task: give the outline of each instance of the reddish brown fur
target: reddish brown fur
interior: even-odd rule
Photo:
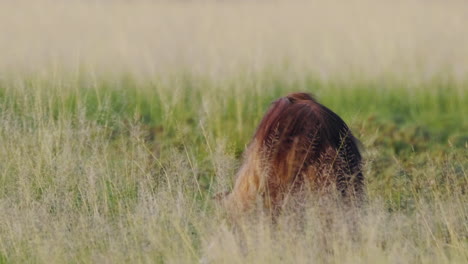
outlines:
[[[351,133],[348,127],[341,118],[329,109],[317,102],[308,93],[294,93],[275,101],[263,118],[245,154],[245,160],[237,175],[236,183],[232,192],[227,196],[226,203],[231,209],[243,211],[252,207],[258,197],[262,199],[266,207],[276,211],[282,207],[290,197],[305,190],[310,190],[317,193],[334,187],[348,201],[358,201],[362,200],[364,189],[363,176],[361,170],[362,163],[357,141]]]

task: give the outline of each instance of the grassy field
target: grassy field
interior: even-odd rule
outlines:
[[[0,263],[468,263],[468,68],[467,7],[458,1],[439,2],[399,1],[363,1],[274,2],[229,2],[175,3],[143,1],[75,2],[57,4],[53,1],[0,3],[0,65],[0,238]],[[282,215],[274,226],[265,215],[257,214],[255,220],[232,225],[223,210],[212,198],[216,193],[230,190],[244,150],[263,114],[274,99],[294,91],[308,91],[343,118],[363,145],[368,203],[360,212],[354,234],[347,228],[347,218],[339,210],[331,211],[334,221],[330,230],[313,200],[306,210],[304,223],[298,225],[290,214]]]

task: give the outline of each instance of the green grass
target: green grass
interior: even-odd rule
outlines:
[[[462,1],[301,1],[84,1],[25,0],[0,2],[0,195],[0,263],[406,263],[468,263],[468,74],[468,15],[468,6]],[[261,212],[251,222],[231,223],[224,210],[210,197],[231,188],[244,151],[259,121],[272,101],[288,92],[309,91],[321,102],[340,115],[362,142],[368,203],[356,217],[356,227],[349,231],[349,217],[333,206],[324,212],[319,200],[311,200],[300,223],[290,212],[280,217],[274,226]]]
[[[94,79],[85,77],[42,78],[31,76],[20,79],[3,79],[0,83],[0,206],[0,263],[86,263],[90,262],[211,263],[308,263],[312,261],[336,263],[395,263],[465,263],[468,259],[468,179],[467,174],[468,84],[437,79],[425,83],[411,84],[391,79],[322,81],[312,75],[297,80],[272,72],[221,80],[182,73],[171,78],[142,80],[128,75],[117,78]],[[326,232],[314,206],[309,210],[302,231],[297,231],[286,214],[277,225],[271,225],[261,214],[255,223],[244,223],[237,229],[228,222],[223,212],[211,198],[215,193],[230,189],[244,149],[263,114],[274,99],[294,91],[311,92],[321,102],[342,116],[362,142],[369,204],[360,218],[360,240],[352,240],[338,211],[334,230]]]

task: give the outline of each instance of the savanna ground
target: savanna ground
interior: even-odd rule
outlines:
[[[462,1],[367,1],[267,2],[227,1],[223,2],[77,1],[62,3],[41,0],[0,3],[0,217],[0,263],[401,263],[468,263],[468,68],[468,6]],[[271,101],[294,91],[308,91],[343,118],[363,145],[368,203],[358,215],[358,235],[349,233],[346,219],[336,209],[332,228],[327,228],[313,200],[306,211],[305,221],[299,228],[285,213],[274,226],[264,214],[235,228],[227,219],[225,211],[211,198],[216,194],[230,189],[244,150]]]

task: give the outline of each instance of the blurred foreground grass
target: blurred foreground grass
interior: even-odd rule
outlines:
[[[274,72],[251,76],[243,75],[223,80],[181,73],[170,78],[140,80],[129,75],[110,78],[99,78],[63,76],[4,78],[0,82],[0,211],[0,263],[148,262],[153,263],[309,263],[313,262],[346,263],[465,263],[468,259],[468,142],[468,84],[440,78],[417,84],[388,78],[323,81],[311,75],[296,81]],[[240,227],[246,233],[240,242],[236,231],[227,223],[222,211],[211,198],[215,193],[230,189],[243,152],[261,117],[274,99],[296,91],[308,91],[343,118],[363,144],[369,204],[363,211],[359,242],[350,238],[338,213],[333,232],[326,232],[313,206],[308,212],[305,228],[298,233],[286,214],[277,226],[272,226],[260,215],[257,224],[245,224]],[[322,237],[331,242],[323,245]]]

